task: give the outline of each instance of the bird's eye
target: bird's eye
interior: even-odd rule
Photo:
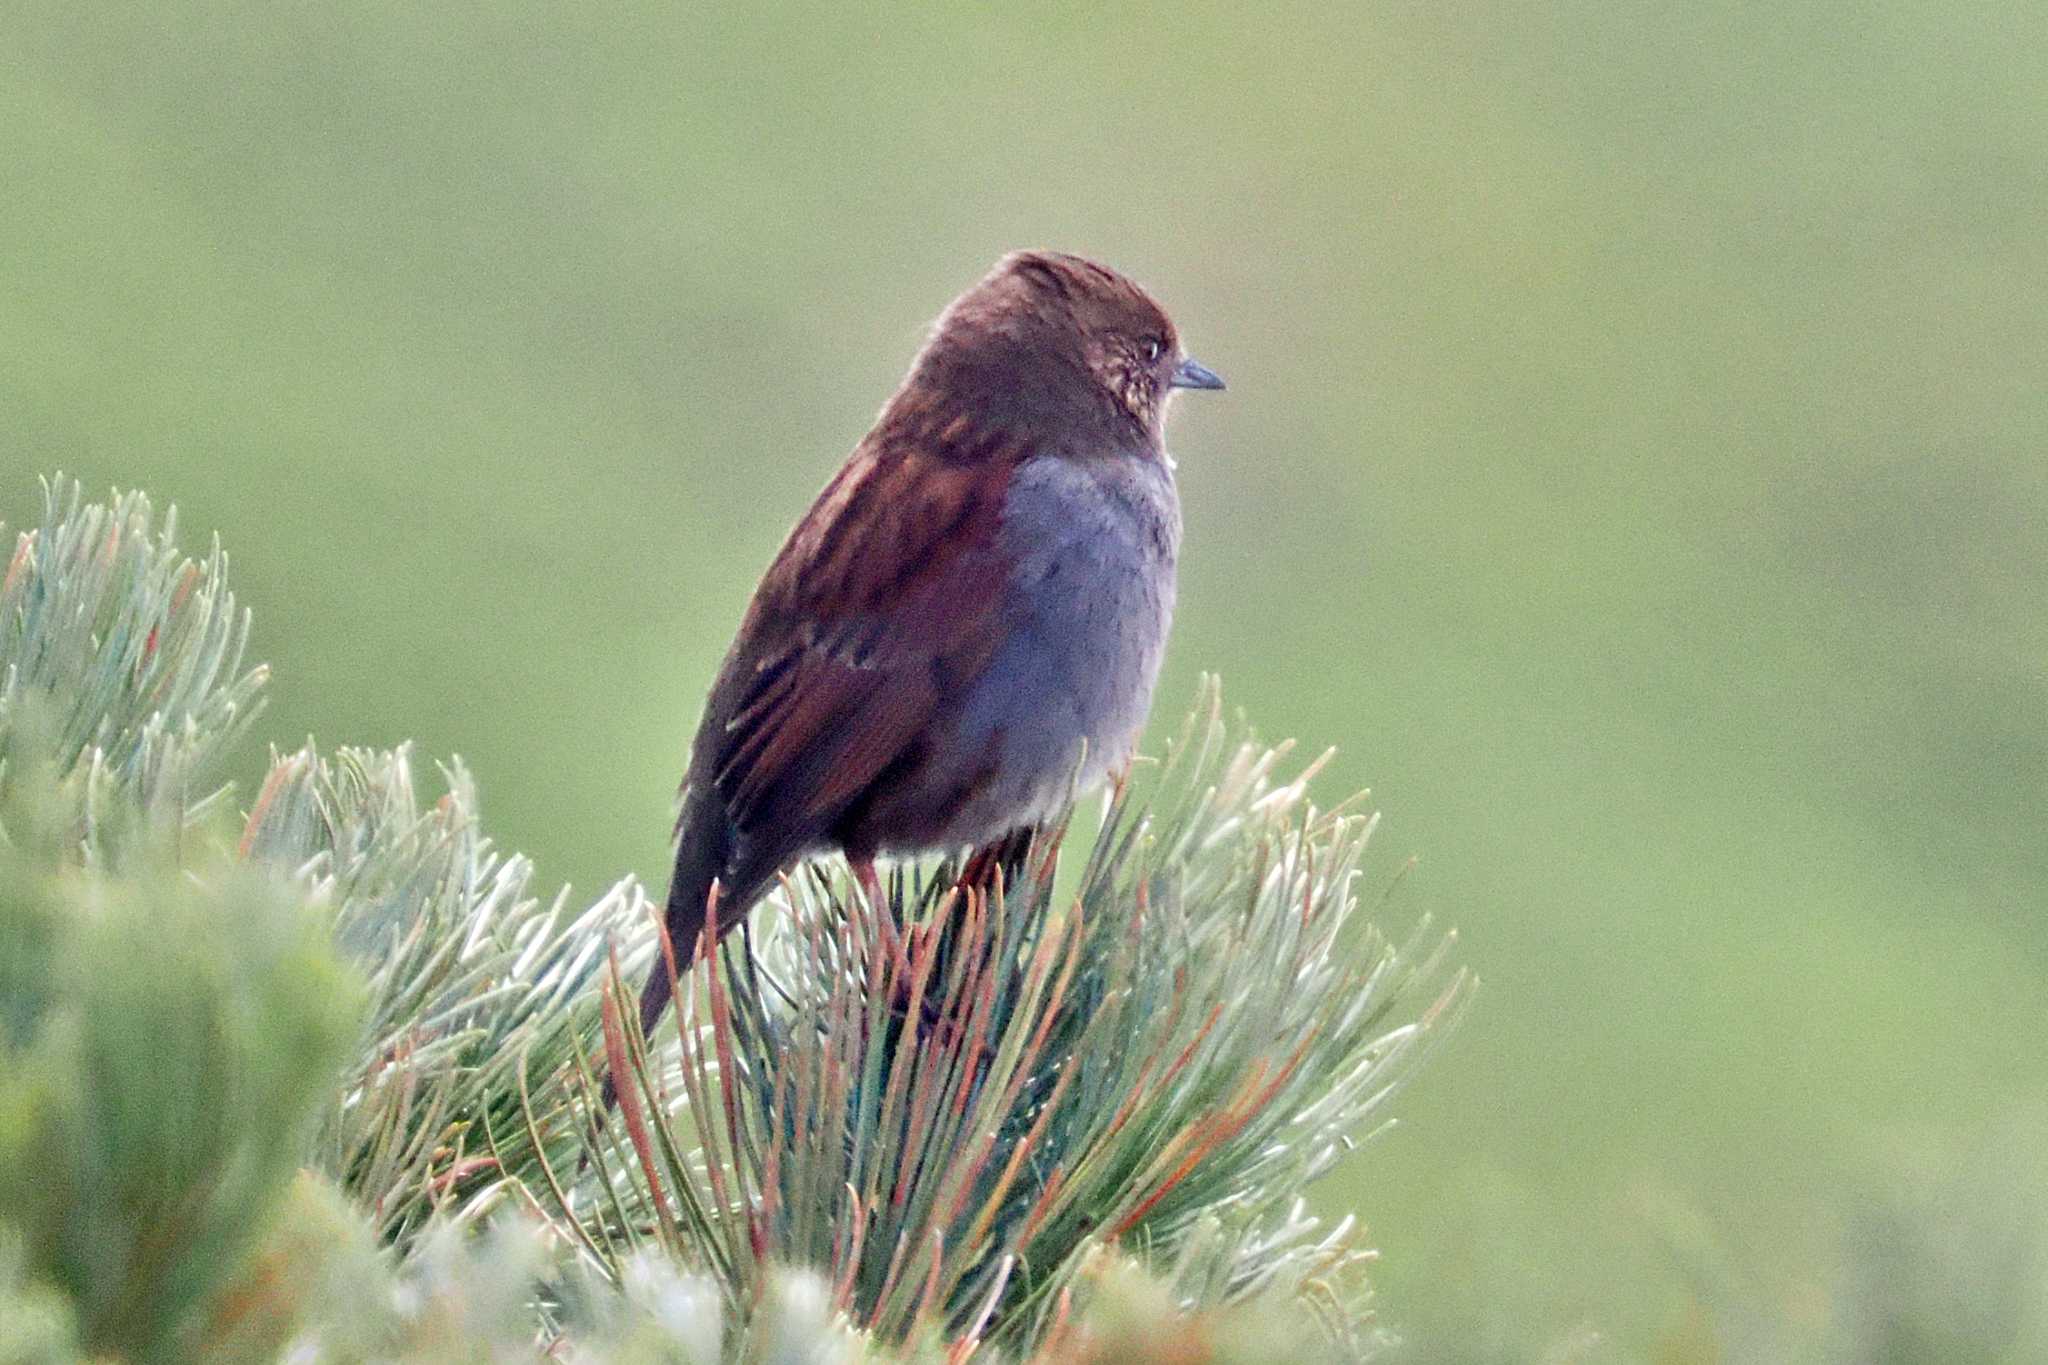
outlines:
[[[1162,341],[1156,337],[1151,337],[1144,340],[1143,346],[1146,362],[1156,362],[1162,353],[1163,347]]]

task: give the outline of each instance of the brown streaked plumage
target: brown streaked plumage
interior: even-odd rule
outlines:
[[[1172,323],[1147,294],[1121,275],[1078,256],[1014,253],[951,305],[875,424],[795,527],[759,585],[704,708],[686,780],[665,920],[679,955],[698,944],[713,883],[720,885],[719,930],[730,930],[777,874],[810,853],[842,850],[872,892],[875,855],[972,845],[1013,857],[1019,834],[1052,817],[1070,795],[1085,742],[1084,786],[1127,758],[1147,709],[1171,611],[1180,517],[1160,428],[1171,387],[1221,388],[1214,375],[1182,356]],[[651,1028],[669,1001],[668,973],[657,966],[642,995],[642,1025]]]

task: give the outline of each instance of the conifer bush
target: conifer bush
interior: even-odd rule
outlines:
[[[1386,1121],[1387,1104],[1460,1015],[1472,987],[1427,925],[1396,943],[1363,918],[1370,817],[1356,802],[1320,809],[1288,746],[1259,743],[1206,686],[1181,731],[1092,815],[1040,848],[1015,885],[965,893],[950,862],[896,868],[887,907],[869,907],[837,863],[800,868],[716,954],[662,941],[654,905],[631,878],[580,906],[483,833],[474,781],[454,759],[424,787],[410,750],[280,753],[238,810],[223,764],[259,712],[265,682],[219,546],[191,561],[140,493],[94,502],[61,478],[45,484],[42,518],[10,539],[0,602],[0,1359],[239,1360],[1232,1360],[1365,1358],[1380,1349],[1357,1226],[1307,1212],[1311,1185]],[[675,971],[679,1009],[654,1037],[639,1035],[630,992],[648,969]],[[904,959],[878,951],[884,914],[912,948]],[[607,1070],[626,1078],[616,1113],[596,1102]]]

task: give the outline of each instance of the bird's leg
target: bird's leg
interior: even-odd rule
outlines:
[[[963,868],[957,883],[963,888],[974,888],[993,893],[999,871],[1005,896],[1012,894],[1029,858],[1038,829],[1026,824],[975,850]]]
[[[907,990],[910,970],[909,960],[895,924],[893,911],[871,857],[849,856],[848,862],[867,899],[871,915],[875,918],[884,948],[894,963],[900,989]]]
[[[1025,824],[972,851],[955,882],[959,895],[977,894],[986,902],[994,901],[999,881],[1005,899],[1012,909],[1023,905],[1017,891],[1040,831],[1034,826]],[[943,980],[952,969],[951,960],[956,952],[966,950],[955,931],[964,923],[958,915],[945,918],[933,931],[938,933],[936,975]]]
[[[866,894],[871,909],[878,912],[884,905],[884,891],[872,858],[849,856],[848,861],[858,883]]]

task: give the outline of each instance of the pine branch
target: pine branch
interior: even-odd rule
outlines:
[[[20,762],[18,748],[33,731],[33,746],[64,775],[80,774],[99,801],[111,796],[131,802],[158,819],[193,821],[224,805],[230,790],[215,780],[221,760],[257,714],[267,669],[243,666],[251,620],[226,587],[227,560],[217,541],[203,563],[186,559],[177,550],[175,509],[155,528],[151,503],[141,492],[117,493],[110,505],[85,502],[78,483],[59,477],[44,481],[42,520],[17,536],[0,581],[0,784]]]
[[[11,959],[0,979],[10,1029],[0,1044],[0,1220],[17,1235],[28,1280],[61,1295],[87,1352],[138,1360],[190,1359],[207,1311],[266,1224],[303,1152],[310,1120],[327,1102],[354,1029],[357,992],[319,925],[289,888],[217,859],[178,867],[161,848],[148,856],[131,848],[119,874],[95,874],[20,857],[0,858],[0,943],[32,950],[32,963]]]
[[[1354,1231],[1306,1216],[1300,1193],[1351,1149],[1462,1010],[1471,988],[1425,928],[1397,946],[1358,921],[1369,817],[1310,804],[1310,769],[1282,778],[1288,751],[1251,741],[1209,688],[1161,767],[1117,794],[1089,851],[1063,875],[1049,845],[1014,889],[962,894],[954,865],[899,869],[882,924],[840,868],[805,868],[718,959],[684,964],[677,1034],[641,1039],[629,993],[657,952],[652,906],[629,879],[580,912],[482,834],[473,781],[457,762],[423,798],[408,750],[277,757],[231,849],[208,836],[226,802],[219,760],[256,711],[264,670],[243,666],[249,624],[227,588],[224,555],[185,561],[140,494],[96,505],[59,479],[0,576],[0,1322],[28,1322],[41,1340],[133,1355],[265,1360],[294,1339],[314,1355],[442,1360],[545,1344],[580,1359],[762,1358],[917,1358],[999,1351],[1041,1359],[1128,1359],[1128,1342],[1202,1340],[1217,1358],[1361,1356],[1375,1345]],[[622,1118],[598,1128],[593,1101],[606,1065],[629,1078]],[[371,1265],[361,1219],[398,1259]]]
[[[1363,1255],[1347,1227],[1326,1231],[1302,1212],[1301,1191],[1352,1147],[1462,1010],[1471,986],[1425,929],[1399,947],[1353,924],[1370,816],[1317,810],[1306,795],[1312,768],[1282,780],[1287,746],[1263,747],[1226,726],[1211,686],[1155,779],[1117,794],[1073,893],[1057,893],[1056,854],[1047,850],[1017,887],[991,897],[955,890],[952,864],[925,880],[898,875],[888,912],[911,949],[901,960],[848,875],[803,874],[754,919],[763,936],[757,958],[733,948],[695,965],[679,998],[683,1056],[679,1092],[634,1035],[611,1049],[640,1094],[592,1154],[605,1188],[554,1207],[613,1266],[650,1241],[726,1276],[732,1301],[749,1301],[758,1267],[786,1261],[817,1267],[835,1287],[836,1306],[883,1339],[911,1341],[937,1333],[1025,1350],[1048,1339],[1081,1266],[1110,1244],[1137,1248],[1195,1310],[1277,1289],[1323,1307],[1340,1339],[1355,1326],[1339,1289]],[[616,982],[613,1014],[630,1033],[631,1002]]]
[[[368,978],[370,1005],[362,1042],[317,1145],[318,1160],[378,1219],[385,1236],[404,1239],[436,1212],[467,1210],[503,1176],[535,1180],[537,1152],[520,1114],[518,1073],[522,1063],[557,1073],[598,1046],[596,981],[608,944],[625,937],[642,946],[627,959],[639,967],[651,946],[644,894],[629,878],[582,911],[571,912],[566,889],[547,902],[531,894],[534,866],[520,855],[501,855],[480,831],[474,782],[458,761],[441,769],[445,793],[426,806],[417,796],[409,749],[380,753],[346,749],[325,760],[309,748],[276,760],[244,826],[242,854],[288,872],[327,914],[335,942]],[[557,1159],[574,1147],[573,1136],[556,1133]]]

